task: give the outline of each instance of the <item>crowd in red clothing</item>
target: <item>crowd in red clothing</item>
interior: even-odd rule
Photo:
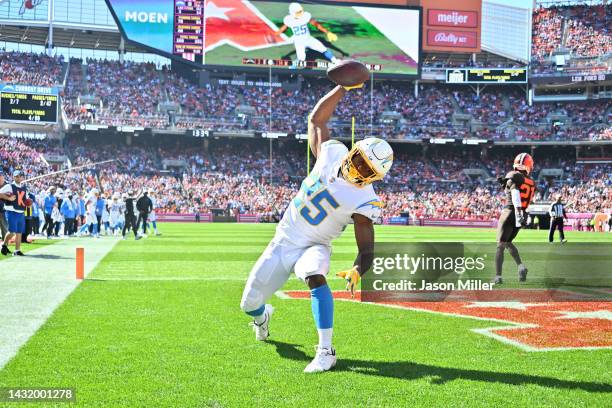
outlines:
[[[535,10],[533,14],[532,43],[532,57],[539,59],[549,57],[555,51],[562,47],[569,50],[573,56],[584,57],[591,57],[604,55],[612,52],[612,34],[610,24],[612,20],[612,4],[584,5],[541,7]]]
[[[28,85],[44,86],[49,87],[58,85],[61,81],[62,70],[64,63],[63,57],[49,57],[42,54],[36,54],[17,52],[4,52],[0,51],[0,82]]]
[[[36,191],[44,191],[51,183],[76,192],[82,192],[97,184],[105,193],[149,190],[155,190],[159,212],[205,213],[215,209],[238,213],[255,213],[272,218],[280,216],[293,197],[306,173],[301,144],[276,149],[270,174],[268,151],[254,142],[247,145],[228,142],[215,144],[206,151],[198,147],[152,148],[103,144],[92,145],[77,139],[65,142],[63,148],[58,141],[34,141],[0,137],[0,167],[7,175],[17,168],[25,171],[26,179],[52,171],[44,158],[46,153],[65,154],[73,166],[114,158],[115,162],[36,181],[29,186]],[[510,168],[507,155],[484,158],[474,152],[460,151],[436,151],[428,153],[399,149],[390,173],[376,188],[385,204],[384,216],[397,216],[404,212],[420,217],[487,219],[495,218],[503,205],[503,196],[494,178]],[[562,168],[564,176],[555,180],[539,179],[537,170],[533,175],[538,182],[537,201],[561,192],[570,212],[589,212],[612,209],[612,165],[590,165],[578,164],[570,158],[538,157],[538,168]],[[169,171],[162,166],[164,159],[183,161],[182,167]],[[465,168],[482,170],[486,176],[473,179],[464,173]]]

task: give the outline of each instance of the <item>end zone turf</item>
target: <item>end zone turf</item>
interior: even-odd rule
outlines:
[[[269,343],[255,343],[239,304],[243,283],[250,268],[273,234],[274,225],[164,224],[162,237],[119,242],[86,279],[0,372],[0,386],[74,387],[78,406],[173,406],[190,407],[213,406],[448,406],[606,406],[612,394],[612,349],[569,350],[534,353],[486,337],[476,331],[506,326],[488,320],[494,308],[467,308],[464,313],[480,319],[465,319],[443,314],[367,305],[356,302],[336,302],[335,344],[340,358],[335,371],[312,377],[301,372],[313,355],[316,342],[309,303],[273,297],[275,312]],[[377,240],[494,240],[494,231],[436,228],[377,227]],[[356,256],[350,227],[334,246],[331,270],[339,270]],[[612,235],[570,234],[569,239],[612,239]],[[520,239],[539,241],[545,237],[545,231],[525,233]],[[303,284],[291,278],[284,291],[305,290]],[[524,311],[508,308],[504,321],[513,321]],[[331,288],[340,292],[344,282],[331,278]],[[609,328],[600,329],[609,336]]]

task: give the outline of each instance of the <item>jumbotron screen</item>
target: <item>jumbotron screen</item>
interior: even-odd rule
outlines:
[[[124,36],[130,41],[137,43],[164,55],[198,64],[225,66],[273,67],[287,69],[325,69],[338,59],[356,59],[366,64],[373,73],[419,76],[421,9],[389,6],[345,4],[320,2],[294,3],[283,1],[213,0],[186,1],[180,0],[106,0],[113,15]]]
[[[45,124],[58,122],[58,104],[59,98],[58,89],[39,86],[25,85],[0,84],[0,121],[5,121],[29,123],[34,124],[38,123]]]

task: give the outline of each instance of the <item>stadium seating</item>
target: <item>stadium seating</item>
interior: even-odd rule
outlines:
[[[42,54],[34,54],[18,52],[0,52],[0,82],[51,87],[57,85],[61,82],[61,75],[65,66],[63,57],[52,58]]]
[[[63,148],[56,141],[24,140],[0,137],[0,158],[4,171],[8,173],[18,167],[24,170],[28,178],[47,173],[51,170],[41,153],[65,154],[73,165],[93,163],[110,158],[118,159],[94,170],[76,171],[30,183],[30,188],[39,193],[44,192],[51,183],[76,192],[82,192],[96,184],[96,174],[105,193],[150,190],[156,191],[160,212],[192,213],[197,210],[204,213],[216,208],[235,213],[256,213],[270,219],[279,216],[289,203],[305,174],[302,145],[286,146],[276,150],[270,178],[268,150],[253,143],[218,143],[211,146],[207,153],[194,146],[149,148],[103,143],[88,143],[81,139],[70,139]],[[377,187],[385,204],[384,216],[397,216],[406,211],[416,217],[487,219],[497,216],[504,202],[494,177],[511,168],[510,156],[506,153],[483,158],[479,154],[450,150],[428,152],[401,149],[398,153],[388,178]],[[593,212],[600,208],[612,208],[612,165],[577,164],[574,158],[538,157],[538,168],[560,168],[564,170],[563,178],[553,179],[539,178],[537,170],[534,175],[538,183],[538,199],[547,198],[558,192],[563,195],[572,212]],[[177,160],[186,163],[183,168],[172,171],[163,168],[164,160]],[[472,179],[465,174],[464,169],[481,169],[486,176]]]
[[[306,116],[314,104],[330,87],[327,81],[305,80],[301,91],[291,91],[275,88],[272,92],[271,119],[268,89],[254,86],[237,87],[231,86],[199,87],[173,73],[164,70],[158,71],[154,65],[90,60],[79,68],[81,62],[72,60],[64,106],[68,117],[74,123],[97,123],[115,126],[125,125],[158,128],[200,128],[219,131],[238,130],[267,131],[271,122],[273,132],[306,133]],[[336,124],[332,129],[338,134],[347,134],[350,127],[350,117],[354,115],[359,130],[375,136],[398,139],[416,139],[436,137],[483,137],[499,140],[515,139],[524,140],[583,140],[592,138],[590,125],[598,123],[609,124],[612,117],[611,101],[594,103],[582,102],[527,104],[523,96],[508,88],[491,88],[478,97],[469,88],[440,85],[420,85],[418,97],[414,95],[414,89],[406,84],[376,82],[371,96],[369,90],[354,91],[352,96],[342,101],[335,112]],[[560,132],[553,129],[550,114],[565,115],[573,127]],[[174,125],[170,123],[168,115],[159,111],[160,102],[180,106]],[[99,102],[99,106],[77,105],[77,97],[86,95]],[[463,116],[464,122],[455,120],[455,114]],[[504,122],[514,125],[498,129]],[[370,111],[370,96],[375,109]]]
[[[600,56],[612,52],[612,36],[609,23],[612,18],[612,5],[584,5],[541,7],[535,10],[533,16],[532,49],[532,56],[539,59],[546,58],[561,47],[570,51],[573,56],[586,57]]]

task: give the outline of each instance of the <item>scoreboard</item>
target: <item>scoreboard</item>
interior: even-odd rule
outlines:
[[[173,51],[173,55],[179,55],[183,58],[193,62],[203,63],[204,47],[204,0],[196,0],[190,1],[174,0],[174,16]]]
[[[495,83],[499,84],[508,83],[512,84],[523,83],[527,83],[527,68],[522,68],[462,68],[458,69],[446,69],[446,83],[480,83],[491,84]]]
[[[58,117],[59,95],[56,88],[22,85],[12,85],[0,84],[0,120],[5,121],[22,122],[34,124],[39,123],[44,124],[53,123],[57,123]]]

